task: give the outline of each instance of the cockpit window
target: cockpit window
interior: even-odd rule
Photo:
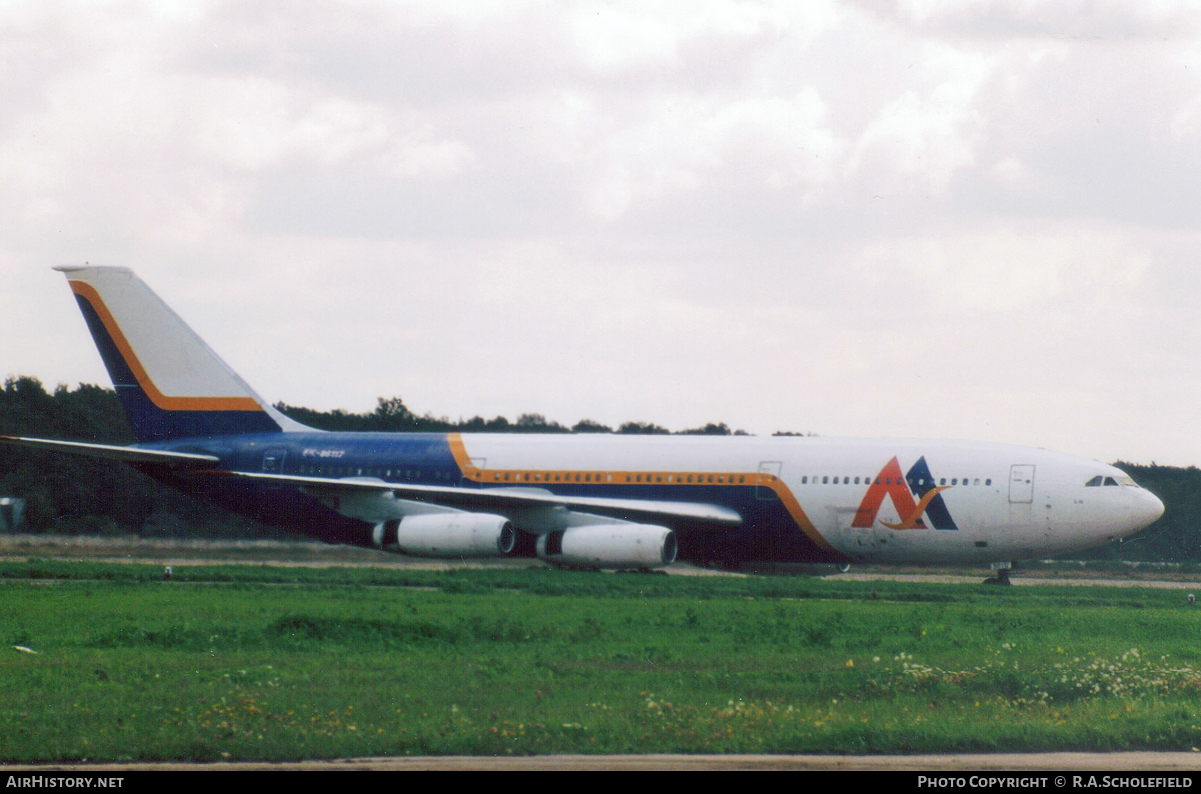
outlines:
[[[1138,487],[1132,478],[1124,475],[1110,476],[1096,475],[1085,483],[1086,487],[1110,486],[1115,487],[1120,485],[1134,487]]]

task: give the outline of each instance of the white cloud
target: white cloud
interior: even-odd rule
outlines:
[[[898,191],[904,194],[945,193],[956,174],[976,164],[978,146],[985,133],[985,116],[978,105],[979,88],[995,69],[995,60],[986,55],[937,45],[925,45],[917,55],[916,88],[909,89],[883,107],[858,139],[850,168],[858,173],[870,172],[877,178],[884,174],[878,193]]]
[[[1134,4],[1116,0],[899,0],[894,7],[899,18],[929,30],[947,30],[959,34],[998,38],[1049,37],[1082,41],[1114,39],[1182,37],[1196,35],[1198,16],[1196,5],[1186,0],[1151,0]]]
[[[833,4],[818,1],[799,4],[760,2],[726,2],[722,0],[689,1],[649,4],[633,2],[575,4],[567,13],[568,27],[574,47],[589,68],[602,72],[680,66],[686,50],[695,44],[712,39],[751,40],[765,36],[786,36],[800,45],[836,24],[837,12]]]
[[[760,190],[784,193],[786,200],[800,205],[813,202],[822,189],[833,181],[843,145],[825,125],[825,105],[814,90],[805,90],[791,97],[752,97],[722,102],[685,95],[668,97],[657,111],[619,130],[611,119],[606,134],[596,142],[599,154],[593,160],[595,182],[588,199],[589,206],[599,217],[611,221],[623,216],[633,205],[670,200],[675,194],[702,191],[720,192],[731,184],[752,184]]]
[[[198,153],[248,172],[307,164],[319,167],[374,166],[399,179],[428,176],[445,176],[459,173],[473,157],[470,147],[461,141],[439,139],[428,113],[401,108],[389,108],[375,102],[353,101],[261,79],[183,79],[180,94],[187,105],[186,116],[196,119],[194,133]]]

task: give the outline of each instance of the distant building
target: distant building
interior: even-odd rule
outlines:
[[[0,497],[0,531],[15,532],[19,531],[23,528],[26,499],[11,497]]]

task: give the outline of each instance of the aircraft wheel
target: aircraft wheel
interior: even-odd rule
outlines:
[[[1011,583],[1008,569],[999,569],[996,576],[984,580],[984,584],[988,584],[1006,586],[1011,586]]]

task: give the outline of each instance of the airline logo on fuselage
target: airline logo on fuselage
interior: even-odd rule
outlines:
[[[940,493],[952,486],[935,486],[933,477],[923,456],[903,475],[897,457],[891,458],[871,484],[856,513],[852,526],[856,528],[871,528],[875,522],[885,498],[889,498],[899,518],[898,522],[879,521],[886,527],[896,530],[923,529],[931,527],[942,530],[958,530]]]

